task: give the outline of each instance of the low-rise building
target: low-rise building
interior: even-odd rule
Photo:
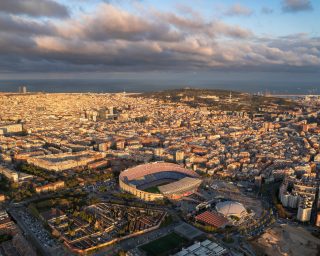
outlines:
[[[64,188],[65,184],[64,181],[59,181],[52,183],[48,183],[48,184],[36,187],[35,190],[38,193],[43,193],[47,192],[54,191]]]
[[[184,248],[179,252],[173,255],[176,256],[195,256],[193,255],[202,256],[216,256],[227,255],[228,252],[226,248],[223,247],[217,243],[207,239],[208,240],[206,240],[202,242],[197,242],[190,246],[186,248]]]
[[[228,219],[221,215],[215,212],[207,211],[204,212],[196,216],[195,219],[198,222],[202,224],[211,226],[215,228],[224,228],[228,223]]]

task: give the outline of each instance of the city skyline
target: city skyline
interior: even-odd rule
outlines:
[[[168,76],[169,80],[182,82],[185,77],[192,77],[195,84],[202,79],[210,81],[231,81],[241,76],[264,83],[275,82],[289,84],[294,76],[303,87],[303,80],[318,86],[318,81],[320,62],[320,48],[319,29],[316,19],[319,14],[319,2],[308,0],[289,0],[260,2],[254,1],[197,1],[196,5],[191,1],[117,1],[41,0],[13,1],[5,0],[0,2],[0,23],[1,31],[0,50],[0,79],[35,79],[86,78],[90,79],[101,78],[151,79],[158,80]]]

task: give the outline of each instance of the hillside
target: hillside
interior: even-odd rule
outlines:
[[[274,109],[278,111],[287,111],[292,110],[298,107],[297,103],[289,99],[278,98],[272,97],[268,97],[233,91],[221,90],[199,89],[186,88],[182,89],[167,90],[158,92],[149,92],[140,94],[132,97],[143,97],[161,100],[167,103],[183,103],[193,107],[207,107],[214,110],[236,111],[259,112],[263,111],[265,109]]]

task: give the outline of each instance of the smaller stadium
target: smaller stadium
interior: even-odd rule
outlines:
[[[216,211],[229,220],[233,225],[237,225],[241,224],[244,220],[250,216],[250,215],[246,209],[241,203],[233,201],[223,201],[225,202],[221,202],[217,203],[215,207]]]
[[[229,201],[225,201],[217,204],[216,207],[217,212],[218,212],[227,217],[231,216],[235,216],[240,218],[246,215],[247,213],[246,209],[245,208],[242,204],[238,202]]]
[[[136,166],[121,172],[119,179],[119,184],[121,189],[134,195],[145,201],[152,201],[167,198],[177,200],[182,197],[187,196],[195,192],[196,192],[202,181],[197,173],[191,170],[186,169],[177,164],[162,162],[155,162]]]

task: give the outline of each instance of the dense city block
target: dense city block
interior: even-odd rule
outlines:
[[[23,90],[18,93],[0,93],[0,255],[142,255],[175,255],[179,256],[198,255],[300,255],[304,254],[315,255],[320,249],[320,204],[319,200],[320,140],[319,98],[313,97],[276,98],[269,95],[260,95],[219,90],[200,90],[188,88],[152,93],[29,93]]]

